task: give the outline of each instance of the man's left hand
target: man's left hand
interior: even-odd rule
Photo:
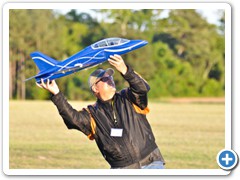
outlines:
[[[127,67],[124,61],[120,55],[116,55],[112,56],[112,54],[108,60],[109,63],[113,66],[121,73],[124,75],[125,75],[127,71]]]

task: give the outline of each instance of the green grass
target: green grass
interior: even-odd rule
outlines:
[[[97,147],[94,141],[90,141],[83,133],[75,130],[68,130],[64,124],[56,108],[51,101],[10,101],[9,113],[10,117],[9,159],[10,169],[102,169],[109,168],[108,163],[104,160]],[[202,104],[190,103],[167,103],[149,102],[150,112],[148,115],[148,119],[151,125],[155,135],[156,141],[166,161],[166,168],[171,169],[214,169],[219,168],[216,162],[216,154],[225,147],[225,107],[224,103],[212,104],[200,103]],[[93,102],[83,102],[71,101],[70,103],[78,110]]]

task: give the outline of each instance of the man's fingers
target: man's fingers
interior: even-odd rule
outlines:
[[[56,84],[55,80],[53,80],[49,83],[52,83],[50,84],[54,86]]]
[[[109,58],[108,61],[111,65],[116,66],[120,65],[118,64],[120,63],[114,60]]]
[[[110,58],[107,60],[113,63],[117,63],[118,62],[113,59]]]
[[[41,80],[41,84],[40,84],[36,82],[36,84],[38,87],[46,89],[46,85],[43,80],[42,78]]]
[[[121,60],[122,58],[120,55],[116,54],[115,53],[113,57],[117,57],[116,58]]]
[[[43,78],[41,78],[41,84],[45,84]]]
[[[122,59],[120,55],[116,55],[115,53],[114,57],[112,54],[110,57],[112,59],[119,62],[119,61],[123,60]]]
[[[44,81],[45,80],[41,79],[41,84],[36,82],[36,85],[41,88],[48,90],[50,92],[55,95],[58,93],[59,93],[59,89],[55,81],[56,80],[49,80],[48,78],[46,83],[44,83]]]
[[[50,80],[48,78],[47,81],[46,86],[48,90],[50,84]]]
[[[116,55],[112,56],[112,54],[108,60],[112,60],[110,61],[116,64],[118,64],[122,62],[123,61],[121,57],[122,56]]]
[[[122,66],[124,63],[124,62],[121,56],[116,54],[113,56],[111,55],[109,59],[108,58],[109,63],[117,68],[118,67]]]
[[[46,88],[46,84],[45,84],[43,79],[41,79],[41,85],[45,90]]]
[[[36,85],[41,88],[43,88],[41,85],[36,82]]]

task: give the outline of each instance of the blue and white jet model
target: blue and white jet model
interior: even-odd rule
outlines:
[[[81,51],[62,61],[58,61],[39,52],[34,52],[30,54],[31,57],[37,66],[40,71],[38,74],[25,80],[26,81],[35,78],[37,83],[41,83],[42,78],[46,83],[47,79],[52,80],[63,77],[84,69],[88,68],[93,67],[107,61],[110,56],[116,54],[121,55],[129,52],[144,46],[149,42],[142,40],[131,40],[120,38],[108,38],[99,41],[87,47]]]

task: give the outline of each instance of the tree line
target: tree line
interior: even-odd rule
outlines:
[[[88,13],[75,10],[70,10],[65,15],[53,10],[21,9],[14,9],[9,11],[9,41],[10,47],[9,51],[10,55],[9,64],[9,89],[10,99],[49,99],[49,93],[37,87],[34,79],[26,82],[23,81],[39,72],[29,54],[34,51],[39,51],[57,60],[63,60],[76,53],[95,42],[102,39],[112,37],[120,37],[128,39],[142,39],[148,41],[148,45],[138,50],[129,53],[123,56],[125,62],[133,67],[135,71],[147,80],[151,87],[149,94],[149,98],[156,99],[163,97],[224,96],[225,90],[225,49],[224,12],[220,12],[219,19],[219,25],[209,24],[196,10],[192,9],[170,10],[168,17],[164,18],[160,17],[164,10],[143,9],[139,10],[122,9],[98,10],[94,10],[99,16],[106,17],[99,21]],[[89,100],[94,98],[90,93],[87,81],[89,74],[95,69],[101,67],[105,68],[110,66],[108,63],[104,63],[100,66],[79,72],[56,80],[62,92],[66,95],[68,99],[74,100],[78,99],[85,100]],[[116,73],[115,78],[117,89],[120,89],[128,85],[123,79],[120,74]]]

